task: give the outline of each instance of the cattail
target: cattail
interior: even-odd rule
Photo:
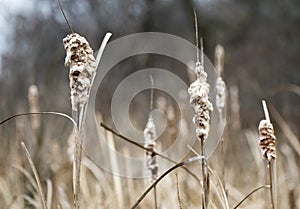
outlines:
[[[73,174],[73,186],[74,208],[80,208],[79,201],[80,175],[81,158],[82,154],[82,149],[84,134],[84,127],[87,109],[87,105],[89,98],[90,90],[96,73],[97,65],[99,64],[102,54],[107,43],[112,33],[107,33],[104,38],[102,42],[98,52],[97,59],[93,56],[93,51],[86,39],[71,30],[72,33],[68,35],[63,39],[64,47],[66,51],[65,65],[70,67],[69,75],[71,92],[71,100],[73,115],[77,124],[76,131],[77,129],[78,133],[75,137],[74,143]],[[64,16],[63,10],[61,10]],[[67,24],[68,22],[66,18]]]
[[[196,13],[194,10],[195,22],[196,35],[197,55],[197,59],[194,71],[195,71],[197,79],[191,84],[188,90],[190,97],[190,103],[194,108],[195,114],[193,118],[193,122],[196,127],[196,135],[199,140],[204,143],[208,136],[209,130],[210,116],[210,112],[213,111],[213,106],[209,98],[210,85],[207,82],[207,74],[204,70],[204,61],[203,44],[201,38],[201,63],[199,58],[198,41],[198,29]]]
[[[96,64],[95,59],[93,55],[93,51],[89,44],[85,38],[76,33],[73,33],[66,36],[63,40],[64,45],[66,52],[65,65],[70,67],[69,77],[70,81],[71,95],[72,110],[77,111],[78,104],[85,104],[88,102],[89,92],[94,76],[96,72]]]
[[[222,111],[225,105],[226,99],[226,85],[221,75],[222,75],[223,69],[224,50],[223,46],[219,45],[217,45],[215,51],[215,67],[217,71],[218,75],[218,77],[216,83],[216,93],[217,91],[216,98],[216,105],[218,109],[219,112],[223,112]]]
[[[83,137],[84,137],[83,125],[85,121],[86,111],[86,106],[88,102],[90,90],[96,71],[96,61],[93,55],[93,51],[85,38],[75,33],[73,33],[66,36],[63,40],[64,46],[66,51],[65,66],[70,67],[69,75],[71,92],[71,102],[72,106],[73,114],[75,118],[77,125],[79,136],[75,136],[74,144],[73,179],[73,186],[74,208],[79,209],[80,207],[79,200],[81,160],[82,152]]]
[[[203,42],[200,38],[201,54],[201,63],[199,56],[199,50],[198,43],[199,43],[198,36],[198,27],[196,11],[194,10],[195,23],[196,37],[196,43],[197,49],[196,53],[197,57],[194,71],[195,71],[197,79],[191,84],[188,90],[190,97],[190,103],[194,108],[195,114],[193,118],[193,122],[196,127],[196,138],[200,141],[201,149],[200,153],[203,157],[201,167],[202,165],[202,173],[203,183],[204,195],[202,195],[202,207],[205,209],[207,208],[209,200],[210,186],[210,179],[206,160],[204,152],[204,146],[205,142],[208,137],[210,124],[210,112],[213,111],[213,106],[209,98],[210,85],[207,82],[207,74],[204,70],[204,61]]]
[[[259,139],[259,144],[261,148],[263,157],[269,161],[276,159],[276,138],[274,134],[274,130],[273,126],[271,122],[265,119],[264,119],[260,121],[258,129],[260,138]]]
[[[204,70],[203,66],[200,62],[196,62],[195,72],[197,76],[197,80],[189,86],[188,92],[190,96],[190,102],[194,107],[195,114],[193,120],[194,123],[196,127],[196,131],[197,137],[200,140],[206,140],[208,136],[209,131],[210,113],[212,110],[213,112],[213,106],[209,98],[209,85],[207,82],[207,74]]]
[[[268,109],[265,101],[263,99],[262,103],[265,116],[265,119],[261,120],[258,127],[260,139],[259,137],[259,145],[260,145],[263,157],[264,158],[268,161],[269,178],[270,182],[271,209],[276,209],[277,207],[277,185],[276,164],[276,138],[274,134],[274,129],[272,124],[270,120]]]
[[[264,100],[262,101],[265,117],[265,119],[261,120],[258,127],[260,139],[259,137],[259,144],[261,148],[263,157],[269,161],[271,161],[276,159],[276,138],[274,134],[274,129],[272,124],[270,121],[269,113],[267,107],[266,103]]]
[[[28,99],[30,112],[34,113],[35,112],[39,112],[40,109],[39,104],[39,93],[38,89],[36,85],[30,85],[29,89],[28,90]],[[31,124],[33,129],[35,133],[36,135],[40,126],[40,116],[38,115],[32,115],[31,118]]]
[[[152,115],[150,113],[148,120],[148,121],[144,130],[145,148],[147,148],[146,154],[147,158],[147,163],[146,161],[147,168],[151,173],[151,180],[152,182],[156,180],[158,176],[158,165],[155,154],[155,149],[156,143],[155,141],[157,138],[155,126]]]

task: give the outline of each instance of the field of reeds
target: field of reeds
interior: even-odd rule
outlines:
[[[195,38],[192,42],[196,45],[195,55],[191,60],[192,70],[183,69],[189,88],[177,93],[185,105],[183,110],[176,100],[155,88],[156,77],[151,75],[143,82],[149,82],[152,87],[140,93],[131,105],[129,113],[133,122],[140,130],[142,138],[137,141],[119,130],[102,108],[94,110],[94,124],[90,122],[88,103],[95,77],[105,57],[105,49],[111,40],[111,33],[105,34],[99,49],[92,49],[83,34],[79,35],[70,26],[70,34],[57,42],[64,45],[66,52],[65,65],[68,69],[70,86],[70,109],[72,116],[56,111],[47,111],[41,105],[48,96],[41,93],[38,86],[34,84],[28,86],[28,107],[27,111],[10,115],[5,118],[0,118],[0,208],[16,208],[68,209],[72,208],[101,209],[131,208],[226,209],[293,209],[300,208],[300,171],[299,167],[300,151],[299,137],[291,127],[290,122],[268,98],[257,97],[257,103],[261,104],[257,111],[261,117],[249,127],[242,127],[240,114],[241,102],[247,95],[239,94],[239,88],[234,85],[226,85],[226,69],[224,65],[227,49],[216,43],[214,56],[207,59],[213,60],[214,72],[208,74],[205,63],[203,44],[198,31],[197,18],[195,13]],[[152,110],[159,109],[164,116],[164,122],[159,121]],[[102,86],[98,92],[96,105],[101,103],[101,92],[108,88]],[[215,147],[206,146],[210,139],[218,142]],[[299,87],[293,87],[294,96],[299,98]],[[208,81],[211,74],[215,76],[212,83]],[[135,164],[134,158],[139,158],[142,163]],[[91,125],[97,125],[95,131],[91,132]],[[165,152],[168,148],[173,148],[173,153]],[[291,109],[299,112],[299,105]],[[187,109],[193,113],[192,117],[186,113]],[[176,83],[167,84],[176,87]],[[118,154],[122,155],[121,161]],[[193,143],[189,143],[191,137]]]

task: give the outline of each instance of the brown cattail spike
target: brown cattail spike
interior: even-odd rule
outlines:
[[[197,76],[197,80],[193,83],[189,87],[188,91],[190,95],[190,102],[194,107],[195,114],[193,120],[194,123],[196,127],[196,132],[198,140],[203,139],[205,140],[208,136],[209,129],[210,113],[213,109],[213,106],[209,99],[209,85],[206,81],[207,75],[203,68],[203,66],[199,64],[201,63],[196,63],[196,67],[195,69]]]
[[[269,121],[264,119],[265,120],[261,120],[259,126],[259,131],[260,139],[259,144],[261,148],[263,156],[263,157],[269,161],[276,159],[276,138],[274,134],[274,130],[273,126]]]
[[[93,55],[93,51],[86,39],[76,33],[68,34],[63,40],[64,45],[66,52],[65,65],[70,67],[69,77],[70,79],[71,97],[72,109],[76,111],[79,104],[86,104],[88,100],[89,92],[94,76],[96,72],[96,66],[95,59]]]
[[[219,45],[217,45],[215,51],[215,67],[217,71],[218,77],[216,83],[216,93],[217,91],[216,98],[216,105],[219,112],[223,112],[222,111],[225,105],[226,99],[226,85],[222,77],[223,67],[224,54],[224,50],[223,46]]]
[[[155,126],[152,115],[150,113],[148,120],[148,121],[144,130],[145,146],[145,148],[147,148],[146,154],[147,158],[147,167],[149,171],[150,169],[151,175],[151,181],[153,182],[157,179],[158,175],[158,165],[155,154],[155,149],[156,143],[155,141],[157,138]]]
[[[194,11],[195,20],[196,38],[197,54],[197,58],[194,70],[197,78],[190,86],[188,90],[190,97],[190,103],[194,108],[195,114],[193,120],[196,127],[196,135],[197,139],[198,139],[204,143],[208,136],[209,130],[210,116],[210,112],[213,111],[213,106],[209,98],[210,85],[207,82],[207,74],[204,69],[204,58],[203,41],[201,37],[200,42],[200,48],[201,50],[200,59],[199,61],[198,37],[198,33],[197,18],[195,10]]]

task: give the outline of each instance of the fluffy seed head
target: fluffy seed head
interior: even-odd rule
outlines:
[[[190,102],[191,104],[194,108],[195,114],[193,120],[194,123],[196,127],[196,132],[197,138],[201,140],[201,139],[205,140],[208,136],[209,131],[210,113],[212,110],[213,112],[213,106],[209,99],[209,93],[210,87],[206,80],[207,80],[207,74],[204,70],[203,65],[202,65],[198,62],[196,63],[195,72],[197,76],[197,77],[196,81],[191,84],[188,90],[188,92],[190,96]]]
[[[218,109],[219,112],[221,112],[225,105],[226,99],[226,85],[222,78],[220,77],[218,77],[216,83],[216,90],[217,94],[216,97],[216,105]]]
[[[259,144],[261,148],[263,157],[269,161],[276,159],[276,138],[274,134],[274,130],[273,126],[269,121],[264,119],[260,121],[258,129],[259,129],[259,134],[260,136],[259,140]]]
[[[71,97],[72,109],[77,110],[78,104],[82,104],[87,103],[88,99],[89,92],[91,85],[93,79],[96,72],[96,66],[95,59],[93,55],[93,51],[89,44],[85,38],[76,33],[73,33],[68,35],[63,39],[64,47],[66,51],[65,66],[70,66],[69,79],[70,79]]]
[[[146,127],[144,130],[145,146],[148,150],[146,152],[147,160],[146,165],[147,163],[147,169],[150,170],[151,174],[151,180],[152,182],[156,180],[158,176],[158,165],[155,154],[154,155],[156,142],[155,141],[157,137],[156,132],[155,125],[151,114],[150,113]]]

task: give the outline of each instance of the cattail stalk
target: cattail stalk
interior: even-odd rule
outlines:
[[[268,164],[268,168],[270,184],[271,207],[272,209],[276,209],[277,207],[277,185],[276,164],[276,157],[277,159],[276,150],[276,138],[274,134],[274,129],[272,124],[270,120],[269,114],[266,103],[263,99],[262,103],[265,116],[265,119],[261,120],[258,127],[259,131],[260,139],[259,144],[261,148],[263,157],[267,160]]]
[[[146,154],[147,159],[146,164],[147,168],[151,173],[151,183],[152,183],[157,179],[158,175],[158,165],[155,153],[156,151],[155,149],[156,143],[155,141],[157,138],[155,126],[153,119],[152,114],[150,113],[146,127],[144,130],[145,146],[146,149],[147,147]],[[154,198],[155,208],[157,208],[157,203],[156,188],[154,188]]]
[[[217,45],[215,51],[215,67],[217,71],[218,77],[216,83],[216,93],[217,91],[216,100],[216,106],[220,115],[224,109],[226,100],[226,85],[222,77],[223,69],[224,69],[223,65],[224,55],[224,50],[223,46],[219,45]],[[221,116],[220,119],[222,118]]]
[[[73,188],[74,204],[74,208],[80,208],[79,201],[80,177],[80,168],[81,164],[82,148],[84,136],[84,131],[87,106],[89,98],[90,91],[96,72],[99,61],[106,44],[110,37],[112,33],[107,33],[101,45],[98,55],[97,60],[93,55],[93,51],[89,44],[85,38],[76,33],[73,33],[66,36],[63,40],[64,45],[66,52],[65,65],[70,67],[69,75],[71,92],[72,115],[76,122],[77,126],[78,136],[79,137],[75,136],[74,154],[73,169]]]
[[[157,138],[156,130],[152,115],[150,112],[146,126],[144,130],[145,148],[147,149],[146,152],[147,161],[146,162],[147,169],[151,172],[151,183],[155,182],[158,176],[158,165],[155,153],[156,151],[156,143],[155,141]],[[150,110],[154,109],[153,108],[153,89],[154,83],[153,78],[150,74],[151,85],[152,85],[151,91],[150,104]],[[155,209],[157,209],[158,208],[157,201],[156,187],[154,187],[154,203]]]
[[[220,123],[222,124],[223,123],[222,118],[223,120],[222,114],[224,110],[225,105],[226,101],[226,85],[222,77],[222,75],[224,72],[224,48],[223,46],[218,44],[215,49],[215,68],[217,72],[218,77],[216,81],[216,106],[218,110]],[[223,161],[222,172],[222,183],[225,189],[225,179],[224,181],[225,175],[225,152],[224,137],[222,137],[221,142],[221,149]]]
[[[204,70],[204,58],[202,38],[200,41],[201,53],[200,59],[201,57],[201,63],[199,59],[198,38],[198,29],[197,18],[195,10],[194,11],[195,21],[197,53],[197,59],[195,68],[195,72],[197,77],[196,81],[191,84],[188,90],[190,97],[190,103],[194,108],[195,114],[193,120],[196,127],[196,136],[199,141],[201,146],[201,150],[200,154],[203,156],[202,161],[202,174],[203,180],[204,196],[202,197],[203,201],[203,208],[207,208],[209,199],[209,193],[210,189],[209,180],[209,174],[206,160],[204,154],[204,145],[206,140],[208,136],[210,123],[210,112],[213,111],[213,106],[209,98],[209,90],[210,86],[207,82],[207,74]]]

